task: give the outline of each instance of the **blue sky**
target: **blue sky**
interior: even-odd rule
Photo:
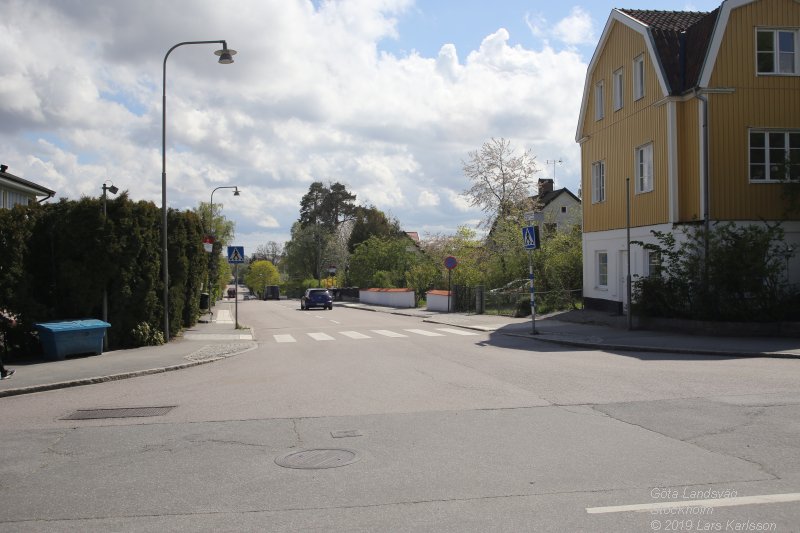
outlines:
[[[518,150],[529,149],[537,158],[541,177],[552,177],[553,167],[545,162],[559,159],[556,185],[577,192],[580,185],[579,150],[574,138],[586,67],[615,2],[372,0],[315,1],[303,0],[242,0],[232,3],[203,0],[0,0],[0,123],[0,160],[12,173],[57,191],[57,197],[72,198],[98,194],[107,179],[134,198],[161,204],[161,71],[164,54],[176,42],[225,38],[239,52],[233,65],[217,66],[211,45],[178,48],[168,59],[167,140],[168,205],[181,209],[195,208],[216,186],[235,185],[243,191],[240,197],[214,196],[236,227],[237,242],[249,253],[262,243],[287,240],[302,197],[312,181],[340,181],[357,194],[359,203],[374,205],[398,219],[404,229],[426,235],[451,234],[460,226],[475,227],[483,215],[460,194],[469,187],[460,168],[464,158],[494,136],[508,138]],[[640,0],[619,7],[670,10],[712,10],[718,2]]]

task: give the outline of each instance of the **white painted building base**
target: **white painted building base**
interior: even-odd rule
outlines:
[[[627,237],[625,229],[583,233],[583,294],[585,299],[592,299],[587,303],[591,307],[601,307],[610,311],[624,312],[627,307],[626,281],[627,273]],[[800,283],[800,221],[787,221],[782,224],[786,244],[793,247],[795,256],[788,260],[788,278],[791,283]],[[673,228],[672,224],[630,228],[630,240],[654,244],[658,242],[650,231],[674,232],[678,243],[686,239],[685,235],[680,230],[684,225]],[[647,251],[638,245],[631,245],[631,259],[630,264],[632,280],[647,275]],[[601,251],[608,254],[608,273],[606,286],[600,284],[598,269],[598,255]],[[738,225],[763,224],[761,221],[737,222]]]

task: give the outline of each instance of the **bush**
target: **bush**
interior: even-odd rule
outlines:
[[[372,281],[371,286],[377,288],[395,288],[395,285],[392,279],[392,274],[389,272],[380,270],[374,273],[372,277]]]
[[[789,310],[790,287],[786,281],[785,267],[787,247],[784,241],[784,234],[779,225],[756,225],[738,226],[732,223],[716,223],[708,234],[708,261],[705,260],[705,229],[700,225],[685,229],[686,240],[678,244],[674,233],[652,232],[657,239],[656,243],[635,242],[644,248],[658,253],[661,259],[661,272],[657,275],[634,281],[634,312],[639,315],[707,320],[770,321],[785,318]]]
[[[131,332],[131,336],[136,346],[155,346],[165,344],[163,332],[156,328],[152,328],[148,323],[142,322],[135,327]]]

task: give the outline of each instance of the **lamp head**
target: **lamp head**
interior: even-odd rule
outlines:
[[[239,192],[238,187],[239,186],[235,187],[234,196],[239,196],[240,194],[240,190]]]
[[[119,189],[115,186],[112,183],[112,185],[108,187],[108,191],[112,193],[113,194],[117,194]]]
[[[222,49],[214,52],[219,58],[218,63],[223,64],[230,64],[234,62],[232,55],[236,55],[237,51],[230,49],[227,46]]]

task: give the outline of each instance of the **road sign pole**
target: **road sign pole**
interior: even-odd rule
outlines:
[[[450,313],[452,309],[451,308],[451,278],[452,270],[448,270],[448,305],[447,312]]]
[[[238,316],[238,279],[239,281],[238,274],[238,263],[236,263],[235,268],[235,329],[239,329]]]
[[[530,291],[530,301],[532,321],[532,327],[531,334],[536,335],[537,333],[535,325],[535,317],[536,313],[535,306],[534,279],[532,256],[533,255],[531,250],[528,251],[529,257],[529,269]]]
[[[530,302],[532,322],[532,327],[531,334],[536,335],[537,333],[535,325],[535,316],[536,312],[535,307],[534,276],[532,256],[533,251],[539,247],[539,235],[538,226],[528,226],[522,228],[523,245],[529,254],[529,260]]]

